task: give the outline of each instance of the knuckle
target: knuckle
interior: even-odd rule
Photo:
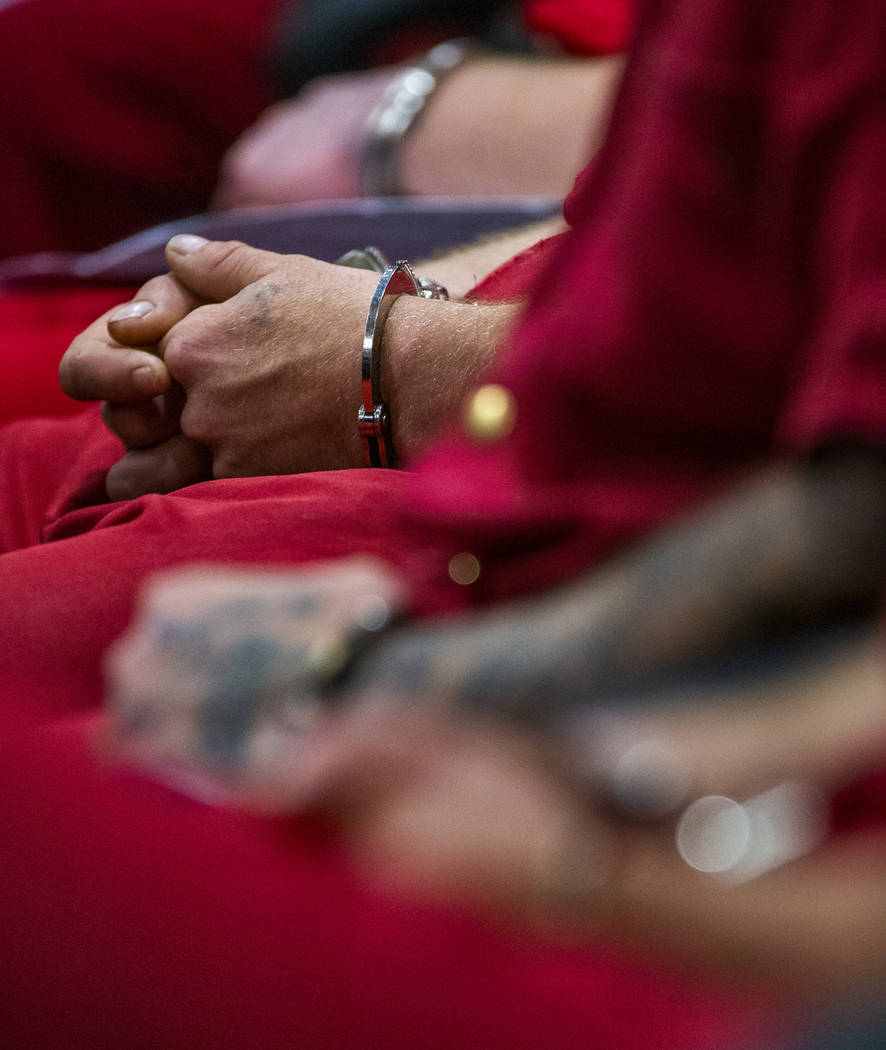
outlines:
[[[165,294],[169,291],[170,287],[173,282],[173,278],[168,274],[163,274],[158,276],[153,277],[142,285],[134,297],[134,299],[147,299],[150,301],[156,301],[163,298]]]
[[[189,315],[171,330],[161,343],[162,358],[171,376],[186,388],[194,381],[196,352],[200,344],[200,340]]]
[[[159,343],[159,352],[172,377],[187,389],[194,385],[207,371],[213,368],[225,343],[225,337],[230,326],[230,314],[217,304],[208,304],[199,307],[181,319]]]
[[[198,404],[188,401],[182,413],[180,423],[181,431],[185,438],[194,443],[211,448],[218,437],[216,428],[213,424],[214,420],[213,414],[204,412]]]
[[[186,352],[187,341],[177,327],[162,341],[161,348],[163,360],[172,376],[179,382],[185,382],[185,370],[188,356]]]

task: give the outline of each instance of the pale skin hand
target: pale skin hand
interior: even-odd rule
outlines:
[[[159,343],[169,330],[202,302],[168,274],[148,281],[130,302],[105,313],[75,339],[60,361],[60,383],[66,394],[81,401],[103,401],[102,412],[106,424],[123,440],[128,453],[110,469],[106,485],[111,499],[129,498],[143,494],[145,470],[149,471],[151,491],[163,492],[211,478],[211,462],[205,450],[181,434],[179,421],[184,395],[159,356]]]
[[[563,196],[602,137],[623,63],[618,59],[546,59],[476,56],[452,73],[430,103],[428,112],[407,137],[402,157],[402,177],[407,193],[430,195],[533,194]],[[318,79],[292,100],[275,105],[231,148],[223,165],[214,205],[224,208],[359,196],[358,164],[368,118],[395,72],[394,68]]]
[[[368,304],[376,287],[377,275],[297,257],[260,252],[238,244],[207,244],[190,253],[177,252],[173,241],[168,255],[174,276],[196,293],[221,302],[194,312],[176,326],[160,344],[166,365],[187,394],[181,420],[183,434],[212,450],[214,477],[246,476],[362,466],[364,461],[355,420],[360,398],[360,352]],[[455,408],[489,361],[517,309],[509,306],[477,307],[456,302],[435,302],[403,296],[392,306],[385,323],[381,389],[392,410],[394,443],[404,458],[421,447]]]
[[[146,492],[163,492],[209,478],[291,472],[364,465],[355,419],[360,399],[359,354],[367,310],[378,276],[301,257],[261,252],[236,243],[207,243],[180,236],[167,249],[173,276],[150,282],[123,313],[150,310],[145,316],[106,315],[73,342],[60,365],[63,388],[74,398],[104,400],[104,421],[120,437],[128,451],[109,473],[106,488],[111,499],[131,498]],[[386,319],[381,389],[393,410],[395,446],[402,458],[418,451],[457,406],[461,398],[489,362],[518,309],[516,304],[477,306],[455,302],[430,302],[403,296]],[[150,368],[151,383],[145,388],[139,368]],[[486,259],[511,250],[509,241]]]
[[[173,381],[161,359],[161,342],[174,326],[198,306],[214,300],[191,293],[171,273],[147,281],[132,300],[104,314],[74,340],[60,363],[60,385],[71,398],[87,401],[103,401],[106,421],[129,448],[145,448],[168,437],[170,429],[156,418],[169,415],[166,405],[152,405],[152,399],[165,394]],[[451,298],[462,298],[481,278],[539,240],[560,232],[566,227],[561,219],[553,219],[485,238],[414,264],[417,272],[430,277],[447,287]]]
[[[176,325],[159,345],[166,365],[187,396],[180,420],[183,434],[212,450],[214,477],[249,476],[357,466],[361,455],[356,425],[349,426],[347,407],[360,403],[356,356],[346,352],[359,343],[366,306],[377,280],[372,274],[319,263],[303,257],[260,252],[235,243],[203,245],[188,253],[178,251],[175,239],[167,252],[172,272],[191,289],[214,301]]]

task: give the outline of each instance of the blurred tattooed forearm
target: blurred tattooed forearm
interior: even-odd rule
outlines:
[[[640,699],[708,661],[728,660],[747,646],[877,611],[886,577],[886,458],[869,452],[841,450],[808,463],[775,466],[565,587],[458,619],[412,621],[400,618],[410,602],[406,586],[383,563],[354,559],[290,571],[207,573],[198,569],[159,578],[146,592],[134,625],[108,659],[116,734],[149,764],[205,765],[231,773],[269,766],[271,754],[287,755],[289,737],[313,726],[326,710],[360,701],[435,705],[551,729],[585,705]]]
[[[886,454],[854,449],[831,452],[812,462],[772,467],[742,486],[572,584],[547,595],[445,623],[409,623],[389,633],[366,653],[350,683],[350,689],[448,700],[472,710],[487,710],[542,722],[574,705],[639,687],[665,672],[725,653],[760,639],[877,610],[886,577]]]

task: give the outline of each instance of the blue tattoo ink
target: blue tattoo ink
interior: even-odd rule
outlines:
[[[242,761],[244,748],[249,735],[256,723],[261,705],[261,698],[267,677],[278,656],[278,646],[266,638],[254,637],[241,641],[225,654],[211,670],[207,701],[203,710],[200,731],[201,745],[207,757],[220,765],[233,769]]]

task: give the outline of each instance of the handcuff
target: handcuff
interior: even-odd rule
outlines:
[[[358,410],[358,428],[362,441],[367,465],[371,467],[392,467],[396,463],[389,409],[380,392],[382,320],[381,313],[385,299],[402,294],[414,295],[426,299],[445,300],[449,298],[447,290],[441,285],[427,278],[417,277],[407,259],[390,263],[379,248],[368,246],[364,249],[351,250],[338,260],[337,264],[354,268],[371,270],[381,275],[372,298],[367,316],[361,352],[361,390],[362,402]]]

